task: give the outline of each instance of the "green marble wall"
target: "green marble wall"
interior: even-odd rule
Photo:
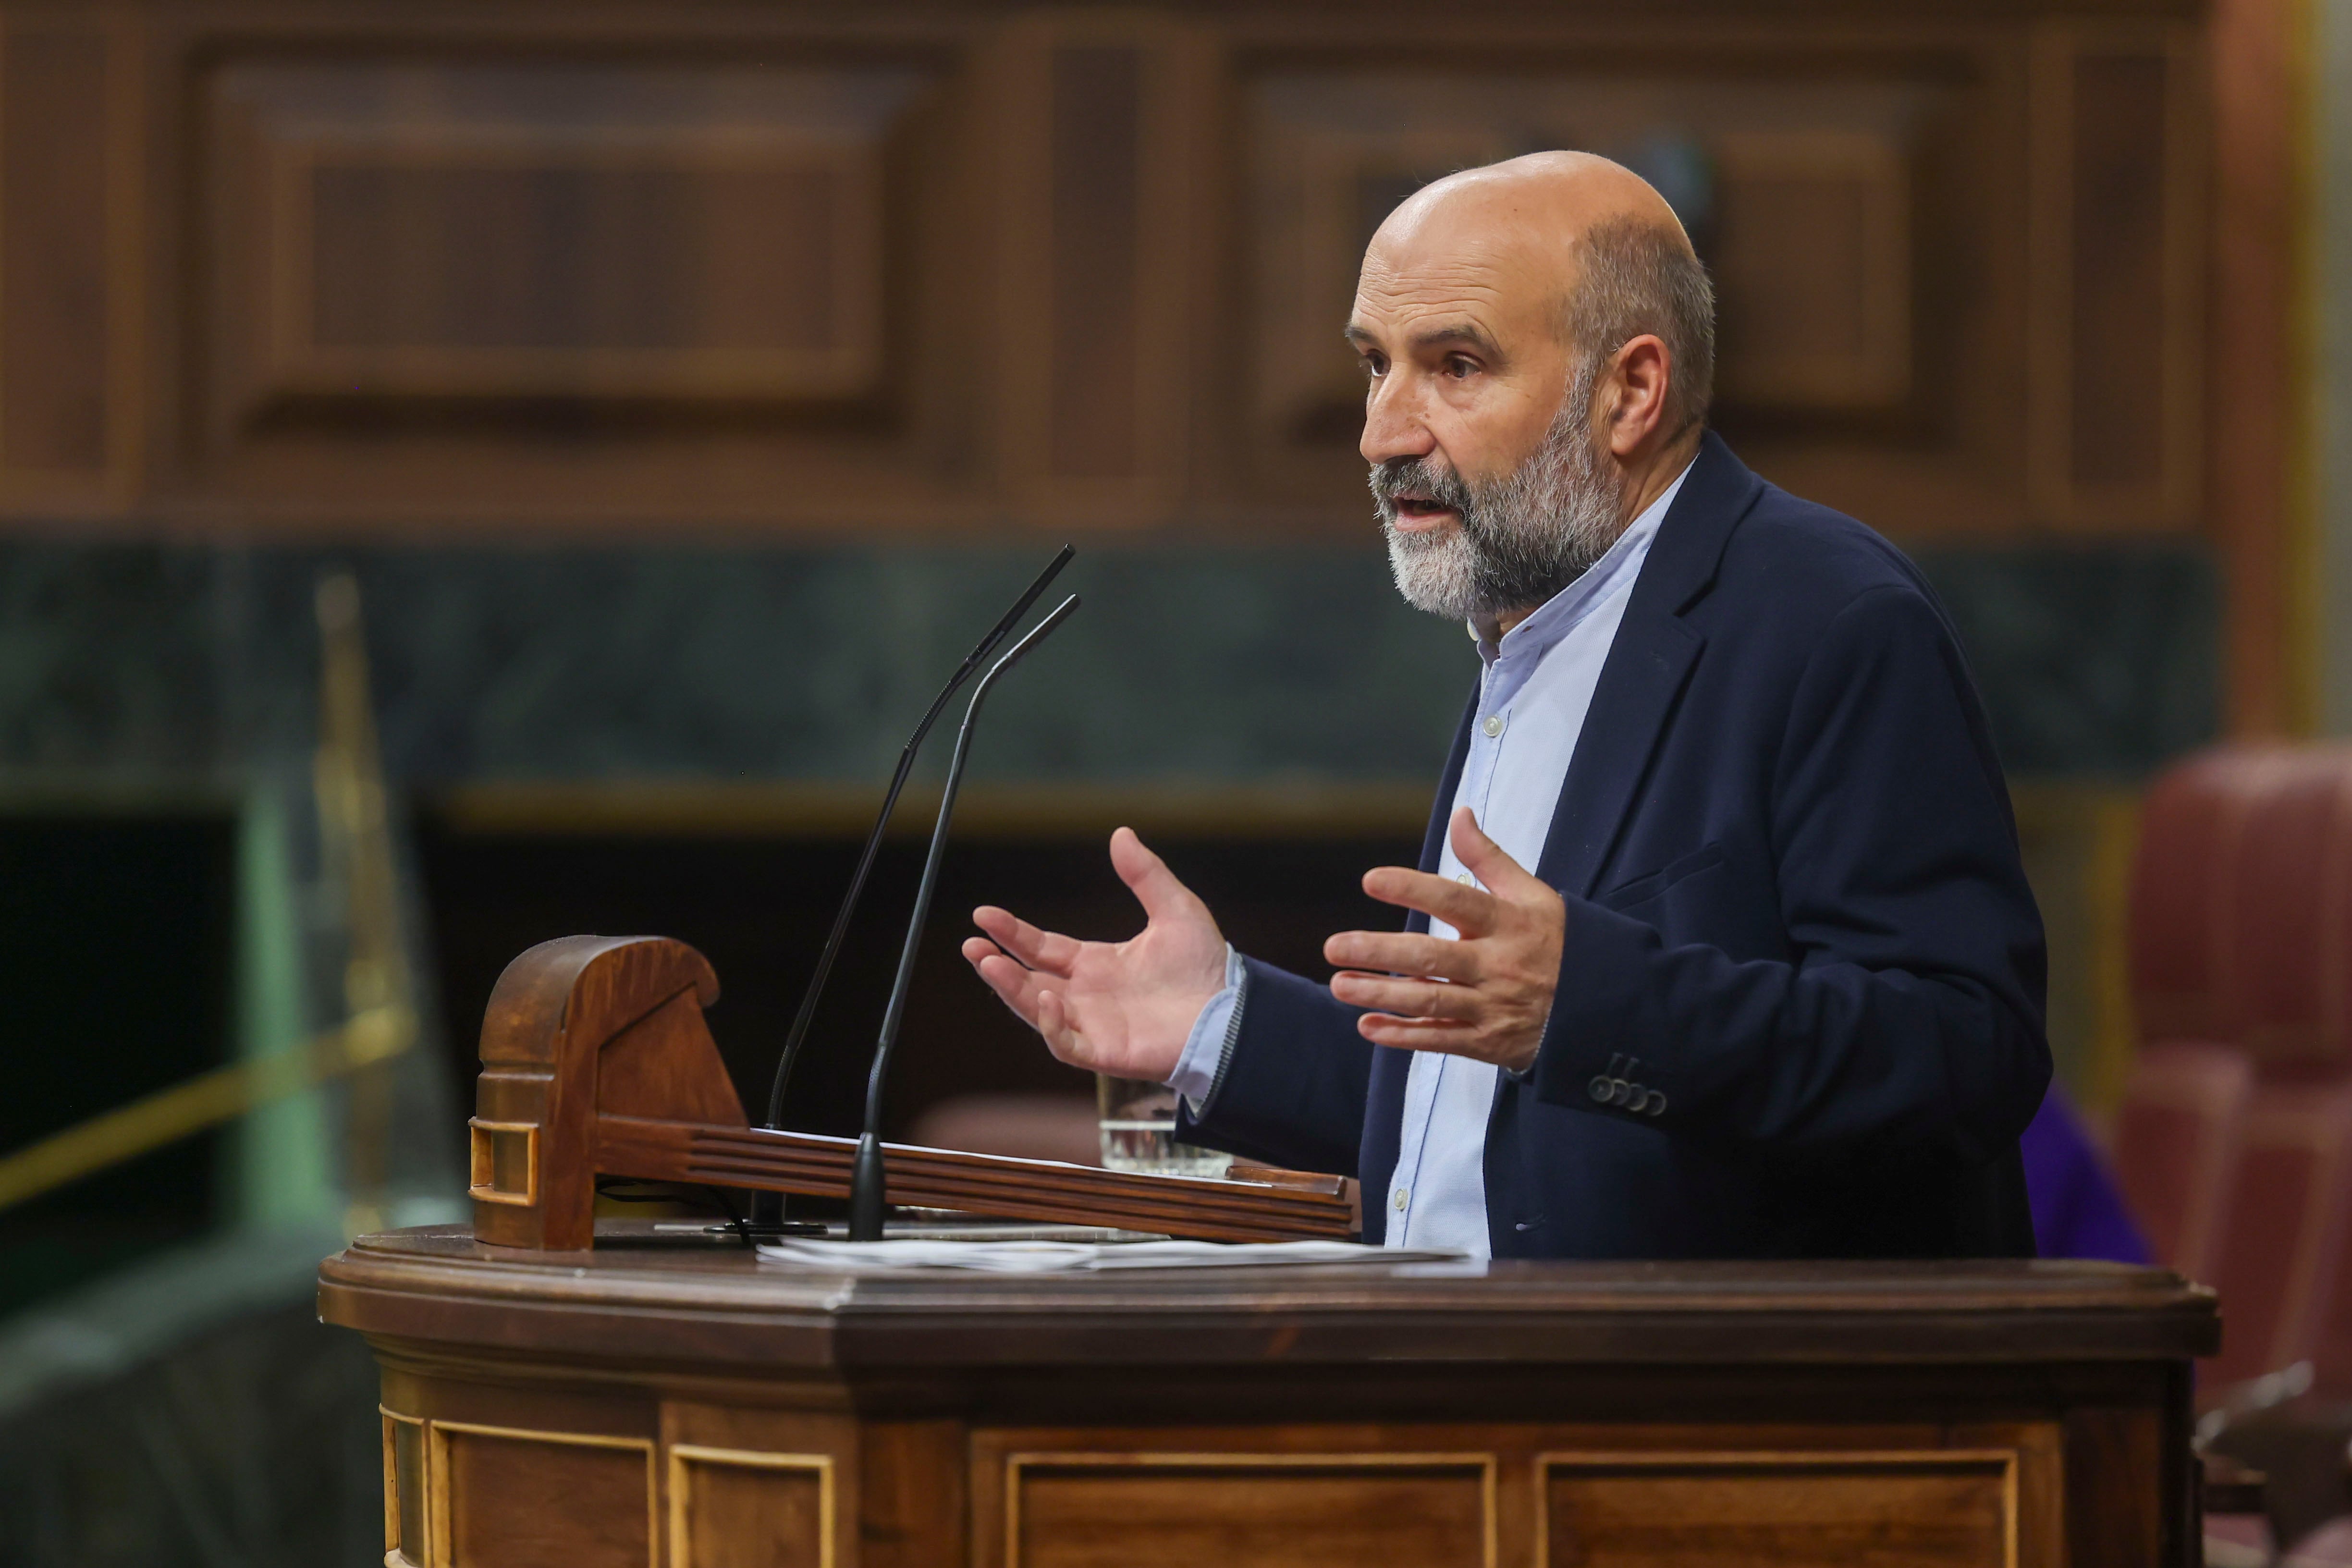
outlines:
[[[310,589],[320,572],[347,563],[362,582],[386,768],[396,783],[418,785],[490,780],[792,779],[863,783],[881,779],[936,683],[1045,558],[1046,548],[405,550],[320,551],[22,542],[0,545],[0,784],[237,785],[257,764],[308,749],[316,676]],[[1432,779],[1476,666],[1464,633],[1402,606],[1376,550],[1128,547],[1087,549],[1063,579],[1086,605],[993,698],[974,777],[1109,782]],[[2010,769],[2020,775],[2135,777],[2212,734],[2217,654],[2214,567],[2194,545],[1928,551],[1921,558],[1959,625]]]

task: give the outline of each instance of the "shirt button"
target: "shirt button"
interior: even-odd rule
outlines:
[[[1465,871],[1457,874],[1456,880],[1461,884],[1466,886],[1474,885],[1474,879],[1470,873]]]
[[[1483,732],[1489,738],[1500,737],[1505,728],[1505,720],[1502,714],[1497,713],[1487,717],[1483,722],[1482,727]]]
[[[1393,1205],[1397,1212],[1403,1213],[1408,1206],[1409,1195],[1407,1189],[1400,1188],[1394,1194]]]

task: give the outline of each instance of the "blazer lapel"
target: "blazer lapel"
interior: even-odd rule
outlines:
[[[1733,530],[1760,492],[1761,483],[1713,432],[1706,433],[1691,470],[1652,544],[1601,674],[1569,768],[1537,873],[1553,887],[1589,898],[1627,816],[1655,746],[1706,639],[1682,616],[1708,586]]]

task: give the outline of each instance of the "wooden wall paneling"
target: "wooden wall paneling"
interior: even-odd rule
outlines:
[[[2226,722],[2241,737],[2311,733],[2318,722],[2318,631],[2322,582],[2308,458],[2312,430],[2309,302],[2311,110],[2312,6],[2296,0],[2212,0],[2206,34],[2211,103],[2212,199],[2210,246],[2210,422],[2205,437],[2210,470],[2206,501],[2226,581]]]
[[[138,437],[131,350],[135,340],[138,239],[137,85],[129,67],[132,37],[127,24],[103,19],[0,17],[0,509],[31,512],[100,510],[120,503],[130,488]]]
[[[1335,506],[1360,483],[1360,378],[1339,334],[1364,242],[1392,205],[1431,176],[1544,146],[1584,148],[1693,170],[1685,205],[1722,293],[1720,420],[1769,474],[1799,474],[1810,492],[1901,532],[1998,530],[2022,521],[2021,468],[1992,405],[2015,392],[2000,312],[2016,310],[2015,263],[2002,252],[2000,162],[2016,156],[2015,142],[1967,135],[2023,96],[1998,69],[1999,49],[1981,39],[1899,28],[1874,37],[1712,38],[1699,54],[1622,32],[1579,40],[1574,26],[1551,26],[1517,48],[1490,37],[1457,45],[1442,71],[1405,73],[1349,54],[1243,56],[1237,69],[1245,130],[1253,395],[1247,444],[1262,485],[1297,505]],[[1924,192],[1939,204],[1925,221],[1916,210]]]
[[[1145,13],[1052,13],[1013,23],[994,46],[992,93],[1000,146],[1000,437],[1004,479],[1014,504],[1039,521],[1081,526],[1133,527],[1164,520],[1178,501],[1187,462],[1187,246],[1200,72],[1198,47],[1180,24]]]
[[[2146,532],[2190,526],[2199,514],[2201,447],[2203,301],[2201,113],[2193,33],[2177,26],[2046,24],[2036,30],[2032,245],[2035,288],[2030,311],[2029,462],[2037,519],[2063,528]]]
[[[1506,127],[1461,100],[1458,84],[1434,82],[1443,108],[1410,93],[1394,79],[1343,70],[1268,74],[1250,80],[1244,102],[1248,146],[1246,202],[1254,434],[1277,464],[1301,446],[1346,449],[1349,480],[1361,483],[1357,447],[1366,386],[1357,356],[1343,338],[1365,246],[1391,209],[1423,184],[1458,169],[1496,161],[1517,151]],[[1324,461],[1288,475],[1297,494],[1330,496],[1338,465]],[[1402,101],[1404,113],[1383,113]]]
[[[1727,130],[1716,142],[1718,249],[1716,279],[1724,327],[1717,395],[1726,404],[1789,408],[1875,408],[1900,405],[1911,393],[1913,317],[1910,172],[1902,148],[1889,138],[1866,132]]]
[[[966,280],[978,239],[963,189],[973,176],[957,39],[892,29],[869,40],[670,38],[623,55],[537,27],[517,46],[426,35],[403,47],[305,51],[294,32],[206,50],[202,33],[183,42],[182,61],[205,134],[197,188],[205,296],[187,332],[198,344],[190,481],[256,510],[501,522],[676,516],[712,522],[838,521],[846,508],[940,519],[980,501],[961,466],[979,444],[958,430],[940,389],[969,385],[971,302],[940,283]]]
[[[227,434],[284,399],[597,398],[851,402],[878,393],[881,365],[882,142],[919,87],[913,72],[593,65],[284,61],[231,66],[213,84],[223,157],[240,195],[223,215],[229,252],[219,319],[230,363],[214,413]]]
[[[2287,517],[2294,69],[2289,0],[2221,0],[2213,13],[2222,120],[2208,116],[2205,34],[2183,5],[1910,6],[1772,17],[1707,8],[1671,21],[1519,7],[1453,31],[1437,57],[1402,15],[1340,25],[1313,8],[839,13],[802,5],[681,14],[623,0],[593,13],[496,6],[466,16],[191,1],[84,14],[11,8],[0,21],[0,516],[101,510],[188,531],[774,528],[836,532],[1202,523],[1309,535],[1360,531],[1360,384],[1339,336],[1362,240],[1389,205],[1430,174],[1541,145],[1631,152],[1679,137],[1707,171],[1726,312],[1720,423],[1769,476],[1906,537],[2185,528],[2210,504],[2232,556],[2233,715],[2272,725],[2293,708]],[[2200,437],[2206,142],[2220,125],[2214,420]]]

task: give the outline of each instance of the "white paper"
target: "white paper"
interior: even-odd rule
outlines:
[[[757,1248],[763,1259],[837,1268],[884,1269],[948,1268],[1003,1273],[1091,1272],[1122,1269],[1441,1261],[1466,1256],[1455,1250],[1404,1249],[1333,1241],[1302,1241],[1256,1244],[1174,1240],[1107,1244],[1045,1241],[893,1240],[857,1242],[789,1237]]]

